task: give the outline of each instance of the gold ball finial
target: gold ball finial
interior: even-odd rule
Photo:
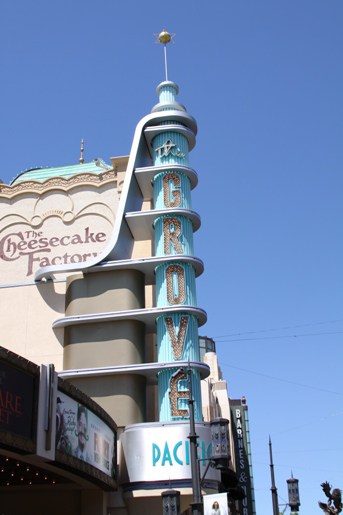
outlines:
[[[161,43],[165,45],[171,41],[172,37],[170,33],[165,30],[167,29],[162,29],[162,30],[159,35],[158,38],[160,42]]]

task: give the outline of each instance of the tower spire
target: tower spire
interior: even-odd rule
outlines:
[[[171,34],[164,28],[159,34],[155,34],[156,42],[162,43],[164,46],[165,79],[165,80],[157,86],[157,94],[159,97],[159,103],[152,108],[151,112],[155,112],[169,110],[177,110],[181,111],[186,112],[185,107],[178,102],[177,102],[176,98],[179,92],[178,85],[168,79],[168,69],[167,56],[166,45],[171,42],[173,43],[173,39],[175,36],[175,34]]]
[[[81,141],[80,154],[79,163],[82,164],[84,163],[84,140],[83,137]]]

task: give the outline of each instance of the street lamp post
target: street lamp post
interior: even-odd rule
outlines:
[[[187,372],[188,377],[189,399],[189,411],[190,429],[190,433],[188,437],[190,442],[191,473],[192,477],[192,485],[193,499],[191,505],[193,515],[203,515],[203,505],[201,493],[200,475],[199,462],[197,456],[197,449],[198,445],[197,441],[198,437],[195,430],[194,407],[194,401],[192,391],[192,381],[191,370],[189,366]]]
[[[271,487],[272,497],[273,511],[273,515],[279,515],[279,509],[278,498],[277,489],[275,483],[274,467],[272,453],[272,446],[271,439],[269,436],[269,442],[270,462],[271,482],[272,486]]]
[[[194,407],[194,401],[192,393],[192,379],[190,366],[187,371],[188,378],[189,398],[189,409],[190,433],[188,437],[190,441],[190,453],[191,463],[192,485],[193,499],[191,506],[193,515],[203,515],[203,501],[201,491],[201,485],[204,480],[209,467],[211,465],[220,470],[228,467],[230,456],[228,433],[228,420],[223,418],[216,418],[211,423],[211,435],[212,441],[211,452],[211,456],[202,479],[200,475],[199,460],[197,454],[197,449],[198,445],[197,441],[198,437],[195,430]]]

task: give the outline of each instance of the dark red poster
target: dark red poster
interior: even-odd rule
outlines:
[[[33,422],[34,406],[35,378],[27,372],[18,369],[10,364],[0,361],[0,431],[7,431],[23,437],[33,439]]]

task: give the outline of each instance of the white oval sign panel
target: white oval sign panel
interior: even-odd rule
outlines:
[[[80,183],[69,191],[54,189],[43,193],[21,190],[20,194],[11,197],[0,195],[0,284],[14,284],[32,282],[34,278],[34,272],[41,267],[82,263],[97,256],[105,247],[112,233],[118,202],[117,190],[114,181],[95,187],[91,187],[87,184]]]
[[[121,438],[128,476],[130,482],[155,481],[174,479],[191,479],[190,445],[189,436],[190,431],[189,422],[171,422],[165,423],[137,424],[126,428]],[[196,426],[196,432],[198,436],[198,457],[202,476],[207,465],[211,450],[211,432],[209,424],[198,422]],[[219,481],[219,471],[210,467],[206,475],[207,479]]]

